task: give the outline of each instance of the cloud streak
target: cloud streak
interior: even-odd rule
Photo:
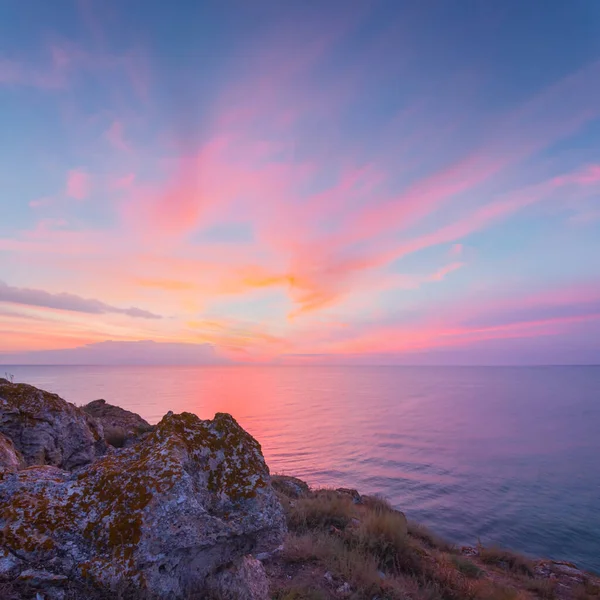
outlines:
[[[162,319],[160,315],[136,307],[124,308],[119,308],[95,299],[83,298],[74,294],[64,293],[53,294],[43,290],[14,287],[0,281],[0,302],[39,307],[91,314],[101,314],[110,313],[121,314],[136,318],[151,319]]]
[[[81,169],[70,170],[67,176],[66,189],[67,196],[77,200],[83,200],[87,198],[90,192],[90,177],[88,173]]]

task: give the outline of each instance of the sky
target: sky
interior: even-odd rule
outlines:
[[[246,362],[368,364],[600,364],[600,4],[597,0],[413,1],[234,1],[90,0],[54,2],[0,2],[0,363],[107,362]]]

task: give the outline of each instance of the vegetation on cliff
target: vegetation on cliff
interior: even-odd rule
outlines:
[[[592,575],[584,573],[571,564],[546,560],[535,561],[509,551],[496,548],[457,548],[420,526],[406,521],[403,514],[378,497],[361,496],[354,490],[332,490],[300,491],[296,478],[276,477],[272,480],[286,512],[289,531],[283,553],[265,565],[271,581],[271,596],[277,600],[331,600],[343,598],[357,600],[530,600],[537,598],[548,600],[600,600],[600,581]]]

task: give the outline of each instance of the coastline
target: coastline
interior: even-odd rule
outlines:
[[[322,600],[342,598],[440,600],[524,600],[528,598],[590,600],[600,597],[600,579],[568,562],[530,559],[509,551],[491,547],[455,547],[421,526],[410,522],[382,498],[364,495],[353,489],[312,489],[297,477],[270,475],[259,445],[230,415],[218,413],[212,421],[201,421],[192,413],[168,414],[154,427],[136,414],[99,400],[80,408],[36,387],[0,380],[0,590],[3,598],[70,599],[103,598],[114,583],[125,582],[130,587],[119,592],[121,598],[208,598],[240,600]],[[157,554],[154,528],[160,529],[166,520],[168,542]],[[218,534],[207,538],[202,516]],[[203,588],[199,597],[185,587],[191,582]],[[193,549],[209,545],[209,554]],[[82,499],[65,504],[65,496]],[[155,570],[146,564],[163,561]]]

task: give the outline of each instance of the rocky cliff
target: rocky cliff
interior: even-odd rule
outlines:
[[[177,599],[219,587],[219,581],[254,564],[252,554],[274,552],[283,542],[286,528],[283,510],[270,482],[270,475],[259,445],[229,414],[217,414],[213,420],[202,420],[191,414],[167,414],[151,432],[145,431],[138,441],[118,450],[104,444],[102,424],[91,415],[58,397],[30,386],[0,380],[0,580],[31,583],[32,594],[42,588],[49,597],[63,598],[67,585],[98,594],[127,590],[127,594],[147,591],[157,598]]]

